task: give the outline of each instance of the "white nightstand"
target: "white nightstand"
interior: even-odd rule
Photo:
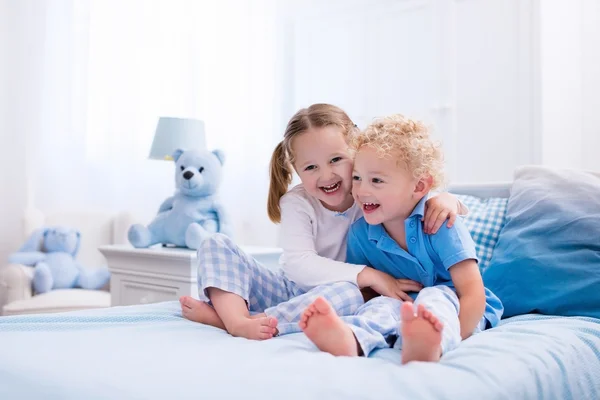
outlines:
[[[180,296],[188,295],[198,299],[197,278],[197,262],[196,251],[188,249],[157,246],[144,249],[137,249],[127,245],[108,245],[99,247],[99,251],[106,257],[111,274],[110,290],[112,306],[132,305],[177,300]],[[277,269],[282,249],[251,246],[240,246],[244,251],[269,268]]]

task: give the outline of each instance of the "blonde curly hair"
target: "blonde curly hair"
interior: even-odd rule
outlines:
[[[398,163],[406,166],[416,179],[425,176],[432,176],[432,190],[444,185],[443,154],[439,143],[432,140],[428,129],[422,122],[409,119],[399,113],[386,117],[377,119],[364,130],[353,136],[351,140],[351,148],[355,152],[364,146],[369,146],[377,151],[381,157],[394,157]]]

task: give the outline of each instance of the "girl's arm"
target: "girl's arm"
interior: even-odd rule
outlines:
[[[307,200],[296,196],[286,195],[280,200],[281,216],[280,246],[283,250],[282,267],[287,277],[305,289],[309,289],[319,285],[345,281],[360,285],[357,281],[359,273],[364,269],[366,265],[356,265],[334,260],[317,254],[313,232],[313,223],[316,219],[314,210]],[[334,229],[329,233],[340,235],[340,240],[345,241],[347,232],[342,232]],[[320,230],[327,227],[319,227]]]
[[[432,196],[426,203],[425,214],[423,218],[424,224],[424,232],[428,234],[435,234],[446,220],[448,220],[447,227],[451,229],[456,219],[457,215],[467,215],[469,211],[467,207],[455,196],[449,193],[445,192]]]
[[[485,289],[476,260],[469,259],[460,262],[451,267],[449,271],[459,299],[460,308],[459,315],[460,328],[461,336],[463,340],[470,336],[483,317],[486,305]]]

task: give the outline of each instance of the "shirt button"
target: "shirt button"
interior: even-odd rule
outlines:
[[[413,221],[411,221],[409,225],[411,227],[415,227],[415,222]]]
[[[412,244],[416,243],[416,241],[417,241],[415,237],[412,237],[411,236],[410,241]]]

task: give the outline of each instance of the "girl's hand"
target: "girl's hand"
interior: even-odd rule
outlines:
[[[372,284],[370,285],[372,289],[381,295],[394,298],[405,301],[413,301],[411,297],[406,292],[419,292],[423,287],[420,283],[407,279],[397,279],[386,273],[376,270],[372,270],[374,271]]]
[[[453,225],[457,216],[460,212],[462,207],[460,201],[453,195],[449,193],[442,193],[426,201],[425,208],[425,214],[423,218],[424,224],[423,229],[425,234],[435,234],[446,220],[449,219],[447,226],[450,229]]]

